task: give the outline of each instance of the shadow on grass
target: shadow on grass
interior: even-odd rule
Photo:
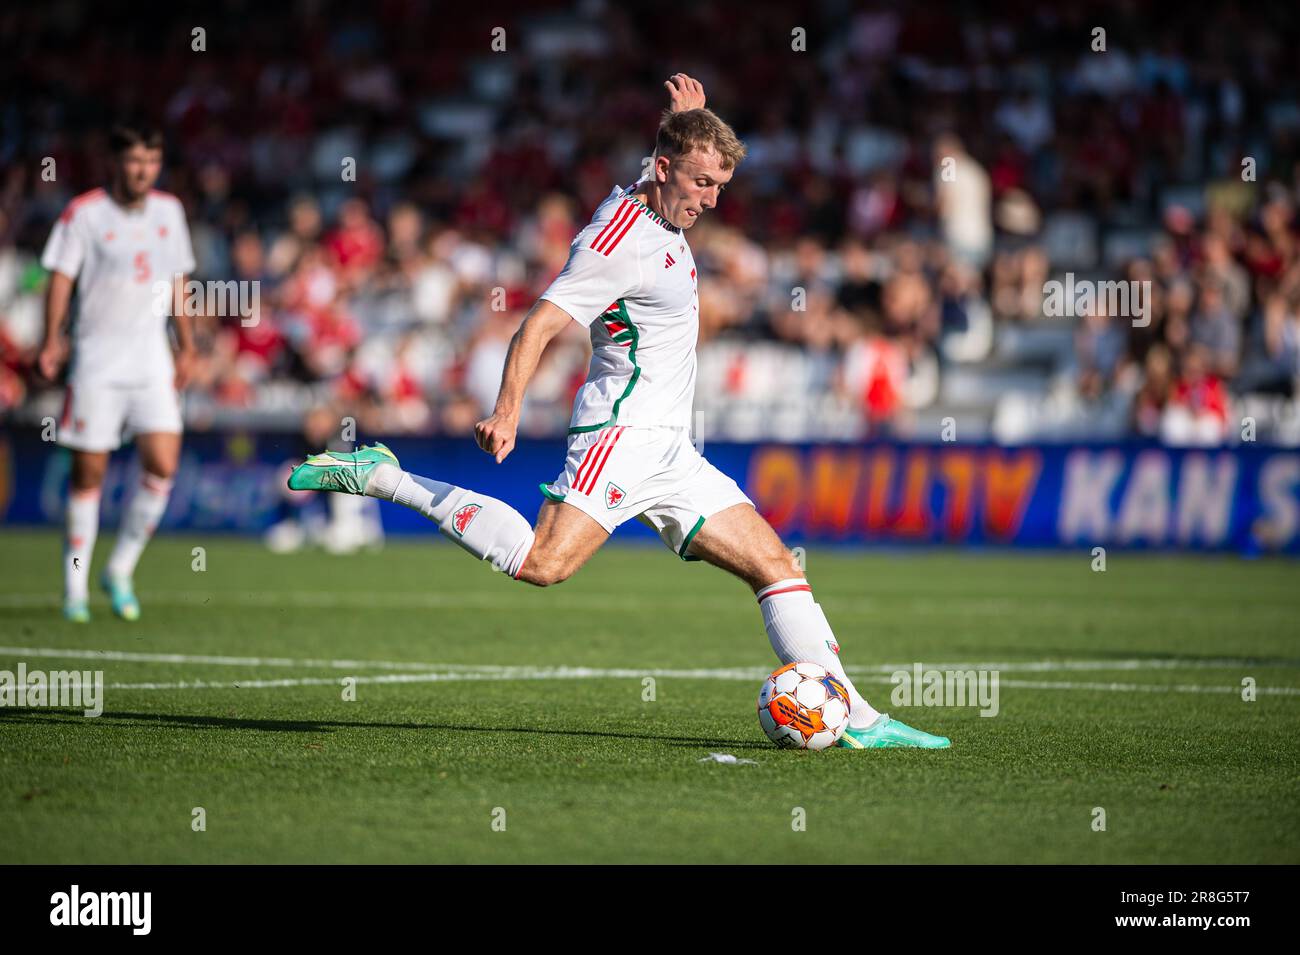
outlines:
[[[337,729],[393,729],[447,731],[472,733],[529,734],[586,738],[642,740],[678,746],[702,746],[733,749],[770,748],[770,744],[749,740],[733,740],[638,733],[528,727],[524,726],[500,727],[471,726],[437,723],[258,719],[199,715],[106,711],[94,719],[85,717],[80,710],[51,708],[0,708],[0,724],[23,725],[41,724],[88,727],[92,724],[113,728],[168,727],[291,733],[322,733]]]

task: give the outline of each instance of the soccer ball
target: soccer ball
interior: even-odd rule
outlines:
[[[776,670],[764,681],[758,697],[757,711],[760,724],[768,737],[780,747],[819,750],[825,749],[839,740],[848,724],[851,704],[844,684],[819,664],[804,661],[787,664]]]

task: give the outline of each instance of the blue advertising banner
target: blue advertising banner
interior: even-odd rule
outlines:
[[[1170,449],[1150,444],[996,446],[988,445],[872,443],[807,445],[709,443],[703,451],[714,464],[737,480],[787,543],[904,544],[909,543],[1081,548],[1094,546],[1300,554],[1300,450],[1245,445],[1230,449]],[[289,467],[309,451],[296,434],[200,433],[186,436],[183,459],[163,527],[256,533],[277,519],[290,495],[283,483]],[[398,438],[390,442],[407,469],[505,500],[531,519],[542,502],[537,483],[557,478],[563,463],[564,440],[523,440],[499,466],[468,438]],[[11,524],[59,523],[69,462],[68,453],[41,439],[39,431],[23,429],[0,434],[0,521]],[[113,457],[100,511],[106,524],[114,524],[136,467],[129,448]],[[428,522],[403,508],[384,506],[382,523],[390,533],[430,533]],[[651,531],[633,520],[619,529],[618,536],[654,538]]]

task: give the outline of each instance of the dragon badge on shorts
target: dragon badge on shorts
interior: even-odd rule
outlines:
[[[616,485],[610,482],[605,489],[605,493],[607,508],[612,509],[617,508],[622,502],[626,495],[624,491]]]

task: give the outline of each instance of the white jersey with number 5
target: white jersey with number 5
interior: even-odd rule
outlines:
[[[171,283],[176,274],[192,274],[195,264],[188,227],[180,200],[167,193],[151,190],[140,209],[128,210],[117,204],[104,189],[96,189],[72,199],[51,233],[40,261],[45,270],[61,272],[76,281],[78,302],[71,333],[73,350],[69,378],[83,388],[87,385],[137,385],[170,379],[174,370],[166,328],[171,302],[169,294],[160,299],[155,283]]]
[[[542,296],[590,330],[593,352],[589,374],[576,399],[568,433],[572,434],[597,430],[610,425],[691,427],[699,323],[696,266],[683,233],[632,196],[633,187],[615,187],[571,245],[569,260]]]

